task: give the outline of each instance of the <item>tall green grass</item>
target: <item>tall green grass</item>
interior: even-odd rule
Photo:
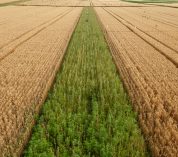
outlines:
[[[101,30],[99,26],[94,12],[92,9],[86,8],[83,12],[80,20],[69,45],[65,59],[60,72],[58,74],[53,88],[49,94],[48,98],[43,106],[42,113],[38,120],[33,132],[32,137],[25,152],[25,157],[91,157],[143,157],[148,156],[145,148],[144,141],[137,124],[136,115],[132,110],[128,97],[118,76],[116,68],[113,61]]]

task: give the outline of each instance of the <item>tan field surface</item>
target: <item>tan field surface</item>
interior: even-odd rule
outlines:
[[[129,7],[144,6],[148,6],[145,4],[132,3],[116,0],[92,0],[91,2],[93,6],[104,6],[109,7],[107,6],[120,7]]]
[[[18,0],[0,0],[0,4],[13,2]]]
[[[13,52],[15,48],[27,40],[31,38],[39,32],[41,31],[54,22],[64,16],[67,12],[71,10],[71,8],[53,8],[53,9],[45,7],[41,8],[33,7],[10,7],[6,8],[6,7],[0,10],[0,14],[4,15],[2,19],[1,17],[0,24],[0,35],[1,33],[0,40],[0,60],[5,57],[9,54]],[[3,37],[6,36],[6,38]]]
[[[90,1],[88,0],[64,0],[66,1],[60,0],[30,0],[32,1],[29,1],[25,2],[19,4],[21,5],[25,5],[29,6],[27,5],[38,6],[90,6]]]
[[[144,139],[153,157],[178,157],[178,3],[152,3],[146,4],[136,3],[132,3],[116,0],[30,0],[13,5],[4,7],[0,7],[0,157],[7,157],[11,154],[16,155],[14,157],[21,155],[30,137],[34,124],[36,121],[34,117],[39,114],[41,108],[48,94],[49,89],[52,87],[55,77],[63,61],[68,44],[81,16],[83,8],[93,8],[98,20],[103,32],[105,38],[111,51],[112,59],[116,66],[122,81],[130,97],[133,106],[133,110],[138,113],[138,123],[144,136]],[[90,21],[88,20],[89,14],[86,10],[85,20],[83,20],[84,26],[88,26]],[[78,42],[77,49],[87,46],[88,40],[85,44]],[[16,0],[0,0],[0,4],[12,2]],[[95,32],[91,35],[96,35]],[[82,35],[82,32],[78,31]]]
[[[108,6],[121,7],[125,6],[129,7],[134,6],[134,7],[139,6],[150,6],[150,5],[134,3],[125,2],[117,0],[68,0],[64,1],[54,0],[30,0],[32,1],[23,2],[18,5],[20,5],[31,6],[29,5],[36,6]]]
[[[172,8],[178,8],[178,3],[148,3],[155,6],[160,6]]]

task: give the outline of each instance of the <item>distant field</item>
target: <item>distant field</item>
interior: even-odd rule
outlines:
[[[15,0],[0,0],[0,4],[12,2],[17,1]]]
[[[126,2],[140,3],[178,3],[178,0],[122,0]]]

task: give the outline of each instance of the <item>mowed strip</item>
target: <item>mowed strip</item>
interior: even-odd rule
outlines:
[[[49,25],[44,29],[34,36],[16,48],[13,53],[10,54],[2,60],[0,62],[0,94],[1,92],[0,101],[0,156],[15,156],[17,151],[22,147],[27,136],[31,128],[31,124],[41,104],[44,100],[54,78],[55,74],[58,69],[63,57],[64,53],[66,47],[80,15],[82,8],[73,8],[66,15]]]
[[[102,32],[95,15],[93,9],[87,8],[84,10],[78,25],[68,48],[64,62],[61,70],[57,76],[55,84],[46,101],[43,107],[42,112],[35,127],[30,141],[25,154],[26,157],[37,156],[46,156],[50,157],[63,156],[69,157],[74,156],[118,157],[143,157],[148,156],[145,146],[144,141],[137,124],[136,115],[132,110],[128,97],[118,76],[118,74]]]
[[[177,128],[178,120],[178,109],[177,105],[178,99],[178,70],[175,64],[169,59],[158,49],[148,41],[140,34],[138,34],[134,31],[138,28],[132,29],[124,22],[116,16],[112,14],[111,9],[105,8],[97,8],[95,9],[103,27],[104,32],[111,49],[113,57],[123,80],[128,90],[130,96],[134,105],[135,110],[139,113],[139,121],[142,129],[145,135],[145,139],[147,139],[149,143],[153,156],[164,156],[175,157],[178,153],[178,126]],[[157,32],[155,30],[155,35]]]

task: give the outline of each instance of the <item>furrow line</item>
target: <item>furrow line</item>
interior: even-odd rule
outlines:
[[[37,30],[35,30],[36,28],[33,29],[25,34],[25,35],[21,36],[22,37],[26,38],[25,39],[21,39],[23,40],[18,43],[14,45],[14,47],[9,50],[9,48],[6,49],[6,47],[4,47],[5,51],[4,50],[5,54],[3,54],[3,48],[0,50],[2,50],[2,54],[0,54],[0,62],[3,60],[15,51],[16,49],[17,48],[24,43],[35,36],[36,35],[51,25],[55,23],[66,15],[72,11],[72,9],[69,10],[62,15],[60,15],[56,18],[58,19],[55,19],[49,22],[45,23],[46,24],[42,26],[42,28],[37,27]],[[29,35],[30,34],[27,33],[34,33]],[[27,37],[25,36],[26,35],[27,35]],[[20,39],[20,37],[18,38]],[[35,32],[32,32],[33,31]]]
[[[2,49],[6,46],[7,46],[13,42],[19,39],[23,36],[32,31],[39,28],[39,27],[49,23],[51,23],[49,22],[57,18],[63,14],[65,12],[58,14],[58,15],[51,19],[46,21],[39,25],[23,33],[19,36],[8,42],[2,45],[1,45],[0,49]],[[70,10],[69,8],[68,10]]]
[[[111,14],[113,14],[121,19],[127,23],[131,25],[131,27],[133,27],[139,30],[140,31],[148,36],[154,40],[155,40],[166,47],[177,53],[178,53],[178,50],[177,50],[166,44],[154,37],[146,32],[139,28],[134,26],[132,23],[125,19],[120,16],[112,11],[109,11],[113,13]],[[134,30],[133,28],[131,29]]]
[[[177,67],[178,67],[178,61],[174,60],[174,58],[171,58],[173,57],[169,55],[165,52],[156,46],[151,42],[146,39],[141,35],[139,34],[141,33],[136,32],[136,29],[138,30],[142,33],[146,35],[151,38],[151,36],[149,36],[145,33],[141,31],[137,28],[134,30],[134,29],[126,24],[124,24],[115,14],[110,11],[106,10],[108,9],[103,8],[104,10],[117,20],[126,27],[132,32],[135,34],[151,46],[160,53],[164,56],[173,64]],[[178,53],[178,51],[175,52]],[[154,39],[153,37],[152,39]],[[168,46],[167,48],[169,48]]]

